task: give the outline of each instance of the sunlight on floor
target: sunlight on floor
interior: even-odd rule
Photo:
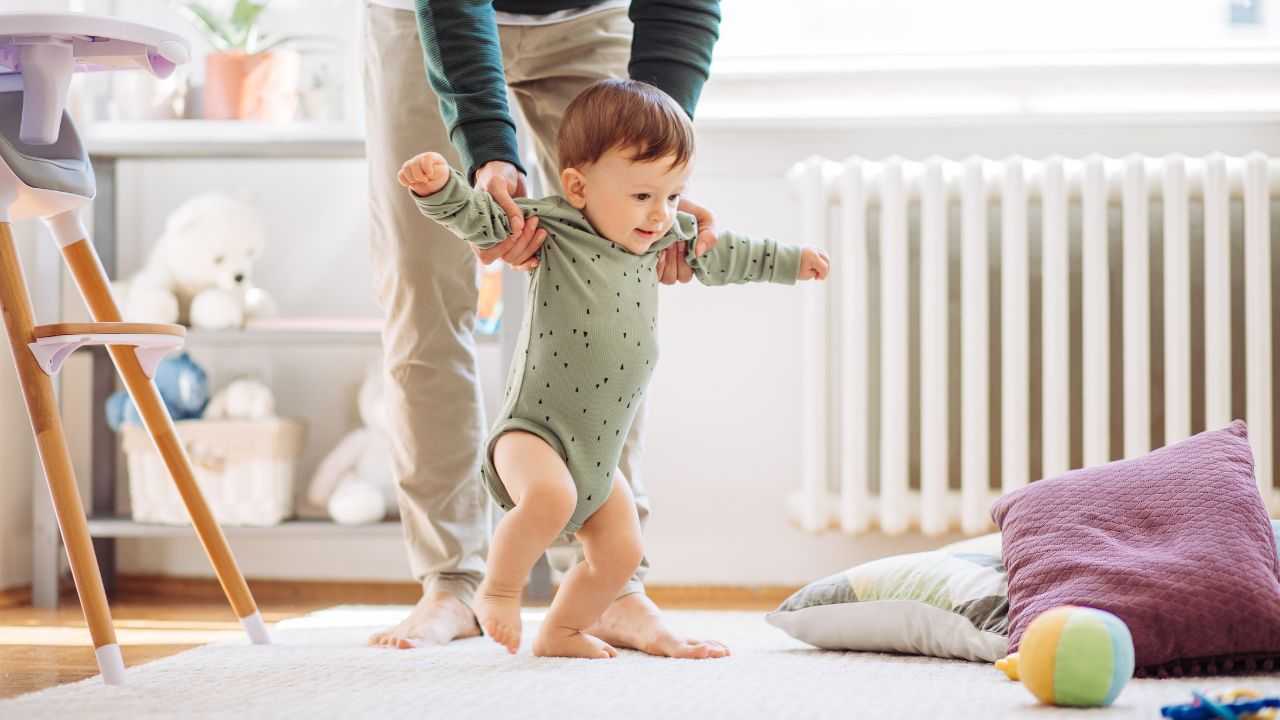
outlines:
[[[139,621],[117,621],[116,626],[117,642],[123,646],[132,645],[195,645],[229,639],[243,635],[243,630],[236,623],[187,623]],[[84,627],[17,626],[0,626],[0,645],[45,646],[91,646],[90,634]]]
[[[411,607],[407,605],[399,606],[362,606],[348,605],[318,611],[304,617],[286,620],[279,623],[279,627],[291,629],[323,628],[384,627],[394,625],[402,620],[409,614]],[[546,608],[534,608],[522,610],[522,619],[526,622],[541,622],[546,614]]]
[[[135,619],[115,619],[113,623],[120,645],[193,645],[238,639],[244,632],[239,623],[231,621]],[[410,611],[410,606],[345,606],[320,611],[303,618],[286,619],[269,625],[292,629],[321,628],[388,627],[402,621]],[[35,621],[0,625],[0,645],[43,646],[84,646],[92,644],[87,627],[81,622],[71,626],[45,624]],[[521,614],[524,622],[541,622],[546,614],[545,608],[525,609]]]

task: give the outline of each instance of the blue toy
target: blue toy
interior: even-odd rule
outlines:
[[[203,368],[193,361],[188,353],[183,352],[162,360],[153,378],[171,418],[176,421],[201,417],[209,401],[210,391],[207,374]],[[113,394],[109,397],[105,407],[107,422],[111,429],[118,432],[125,423],[141,425],[141,419],[127,392],[122,390]]]
[[[1193,691],[1194,702],[1186,704],[1166,706],[1161,708],[1161,713],[1164,717],[1176,720],[1272,720],[1278,716],[1277,709],[1280,709],[1280,697],[1263,697],[1251,690],[1238,689],[1211,695]]]

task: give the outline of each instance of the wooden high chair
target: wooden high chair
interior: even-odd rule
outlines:
[[[164,77],[189,56],[186,44],[179,36],[143,25],[78,14],[0,14],[0,307],[74,581],[105,683],[123,683],[124,667],[60,418],[51,378],[75,349],[92,344],[105,345],[186,506],[198,536],[237,617],[254,643],[269,643],[266,627],[224,536],[195,481],[189,461],[152,378],[160,359],[183,344],[185,332],[182,326],[123,322],[101,263],[77,214],[95,195],[95,182],[88,156],[63,105],[72,71],[136,69]],[[31,301],[9,223],[38,217],[46,223],[95,322],[35,325]]]

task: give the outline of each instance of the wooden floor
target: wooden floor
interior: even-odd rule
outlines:
[[[121,591],[112,602],[112,613],[126,666],[134,666],[171,655],[223,638],[237,636],[243,631],[226,602],[212,594],[206,581],[192,583],[136,578],[122,583]],[[0,608],[0,699],[91,677],[98,672],[87,628],[74,594],[66,595],[57,610],[39,610],[26,605]],[[273,623],[337,604],[363,602],[412,604],[415,590],[410,586],[393,585],[368,599],[368,586],[328,587],[274,592],[251,581],[266,623]],[[709,609],[770,610],[787,594],[787,589],[650,588],[650,595],[666,609]]]
[[[65,599],[57,610],[43,610],[26,607],[0,609],[0,698],[9,697],[97,675],[98,671],[88,631],[76,600],[73,596]],[[189,600],[126,599],[113,601],[112,613],[126,666],[133,666],[178,653],[220,638],[239,635],[243,631],[226,602],[212,603]],[[269,623],[298,616],[327,605],[320,603],[263,609],[263,617]]]

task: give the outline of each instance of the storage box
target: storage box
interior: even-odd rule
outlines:
[[[222,421],[189,420],[176,422],[177,433],[190,459],[196,481],[219,524],[264,526],[278,524],[292,515],[295,467],[302,449],[304,430],[301,423],[287,418],[251,421]],[[127,424],[122,429],[129,479],[133,520],[140,522],[187,525],[190,519],[175,485],[149,436],[142,427]]]

